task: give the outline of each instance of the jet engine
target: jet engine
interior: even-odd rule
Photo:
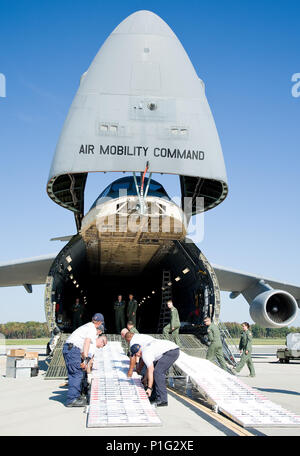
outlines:
[[[249,304],[250,306],[250,316],[260,326],[268,328],[277,328],[287,326],[293,322],[297,315],[298,309],[298,305],[296,299],[287,291],[278,289],[274,289],[262,279],[254,282],[247,288],[242,291],[242,294]],[[232,299],[240,293],[231,293]]]
[[[275,328],[287,326],[296,318],[298,308],[297,303],[294,297],[286,291],[270,289],[257,295],[250,305],[250,314],[252,319],[258,324],[263,327]]]

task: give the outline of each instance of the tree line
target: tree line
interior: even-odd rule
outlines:
[[[5,324],[0,324],[0,331],[7,339],[25,339],[46,338],[51,336],[46,323],[31,321],[28,322],[9,322]],[[300,327],[265,328],[262,327],[256,324],[251,325],[251,330],[254,338],[285,338],[288,333],[295,332],[300,332]],[[241,333],[241,324],[236,322],[223,322],[232,338],[239,338]]]
[[[271,328],[264,328],[256,324],[250,326],[252,334],[254,338],[285,338],[289,333],[294,332],[300,333],[300,327],[293,327]],[[232,338],[239,338],[241,334],[242,328],[240,323],[232,322],[223,322]]]
[[[34,321],[29,321],[27,322],[9,322],[5,324],[0,324],[0,333],[4,335],[7,339],[33,339],[38,338],[51,337],[47,325],[47,323],[43,323]]]

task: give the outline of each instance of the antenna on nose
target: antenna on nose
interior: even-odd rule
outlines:
[[[150,173],[145,191],[145,194],[144,191],[144,182],[145,176],[149,168],[149,161],[146,162],[146,167],[142,175],[142,172],[141,175],[141,187],[139,188],[137,181],[135,172],[133,172],[133,176],[137,193],[138,199],[139,197],[140,207],[140,212],[142,215],[145,214],[145,209],[146,205],[145,203],[145,199],[147,196],[151,179],[152,175],[152,173]]]

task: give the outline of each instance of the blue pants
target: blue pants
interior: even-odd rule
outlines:
[[[177,359],[179,356],[179,348],[171,350],[167,351],[169,352],[164,353],[162,357],[156,362],[154,369],[155,394],[157,401],[167,402],[167,392],[165,376],[166,372],[170,367]]]
[[[68,387],[67,402],[66,406],[73,401],[81,396],[81,384],[83,377],[83,371],[80,366],[81,362],[81,354],[80,349],[74,346],[69,350],[68,344],[64,344],[63,349],[63,354],[67,369],[68,373],[68,381],[69,385]]]

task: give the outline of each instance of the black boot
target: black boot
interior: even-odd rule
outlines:
[[[156,407],[159,407],[168,406],[168,402],[156,401],[155,403]]]

